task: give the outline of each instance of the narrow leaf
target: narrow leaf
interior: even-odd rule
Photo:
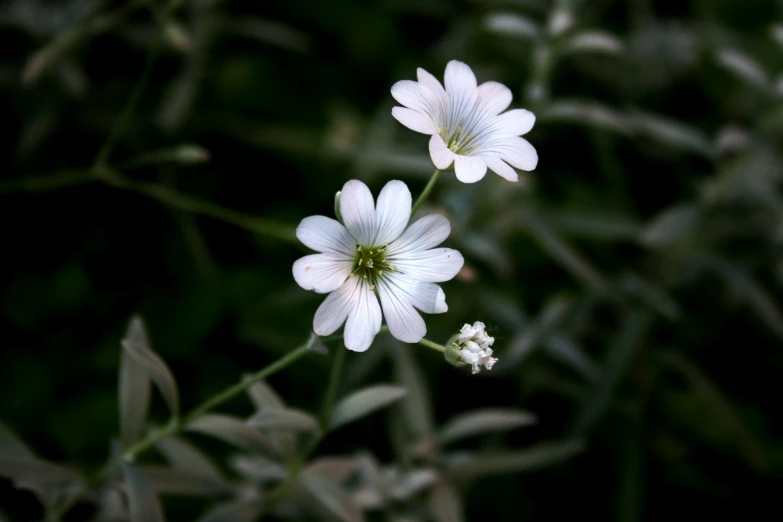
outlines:
[[[540,121],[548,123],[567,123],[630,135],[633,131],[633,127],[625,114],[617,110],[591,101],[575,100],[557,100],[549,104],[539,115]]]
[[[360,463],[356,458],[336,457],[322,457],[311,463],[303,472],[305,474],[320,476],[331,480],[337,483],[341,483],[348,479],[353,472],[357,469]]]
[[[593,385],[592,389],[585,396],[575,423],[577,433],[584,433],[592,428],[611,401],[615,391],[621,382],[632,359],[635,354],[652,316],[648,309],[642,311],[636,309],[627,317],[623,326],[610,347],[603,370],[602,378]]]
[[[330,420],[330,427],[335,428],[351,422],[376,410],[384,407],[400,399],[406,394],[406,390],[400,386],[388,385],[379,385],[358,391],[341,400],[335,407]]]
[[[699,209],[691,203],[680,203],[664,210],[655,217],[645,228],[641,235],[641,242],[646,246],[652,248],[661,248],[670,245],[689,231],[696,223],[699,217]]]
[[[429,504],[429,509],[433,519],[437,522],[462,522],[464,519],[463,514],[463,510],[458,493],[454,490],[452,486],[441,481],[435,485],[430,495]]]
[[[722,67],[750,85],[762,90],[767,90],[770,86],[770,79],[766,72],[761,65],[749,56],[735,49],[723,49],[717,53],[717,61]]]
[[[205,414],[188,425],[187,430],[200,433],[214,437],[243,449],[253,452],[276,453],[274,446],[263,434],[256,429],[247,425],[242,419],[222,414]]]
[[[393,360],[396,379],[402,384],[407,393],[400,406],[406,421],[406,426],[409,427],[416,442],[431,437],[434,432],[431,401],[425,379],[420,366],[410,348],[406,344],[398,343],[389,352]]]
[[[454,477],[464,479],[473,479],[488,475],[527,472],[548,467],[570,459],[584,449],[584,443],[580,440],[568,440],[564,441],[540,443],[526,450],[512,451],[488,455],[481,455],[471,459],[467,459],[452,466],[450,472]]]
[[[278,430],[281,431],[314,431],[318,430],[318,422],[312,415],[298,410],[290,409],[264,409],[252,416],[247,422],[250,426],[270,431]]]
[[[140,469],[126,462],[123,466],[128,503],[130,514],[130,522],[164,522],[163,512],[149,477]]]
[[[593,382],[597,381],[600,375],[600,369],[586,353],[575,343],[570,339],[564,336],[559,335],[555,335],[546,340],[545,345],[545,351],[551,357],[569,366],[588,380]]]
[[[508,36],[516,37],[528,40],[533,40],[538,37],[539,29],[535,21],[529,18],[515,14],[507,13],[496,13],[490,15],[485,18],[484,23],[486,30],[492,33]]]
[[[344,522],[363,522],[364,518],[361,512],[350,496],[335,483],[325,478],[315,475],[305,475],[300,477],[300,481],[307,491],[324,507],[332,514]]]
[[[0,456],[7,456],[22,459],[37,460],[37,458],[33,452],[15,435],[2,423],[0,421]]]
[[[566,54],[587,53],[594,53],[617,54],[621,53],[624,47],[622,41],[618,38],[610,33],[603,31],[583,31],[575,34],[567,39],[564,43],[562,52]]]
[[[188,495],[193,496],[216,495],[224,494],[230,491],[226,483],[221,480],[217,480],[207,477],[196,475],[176,469],[156,466],[147,466],[141,469],[147,475],[153,486],[154,491],[160,495],[168,494],[175,495]]]
[[[16,482],[38,486],[56,486],[60,487],[75,484],[81,482],[81,476],[75,471],[38,459],[32,459],[28,456],[0,455],[0,476],[6,477]]]
[[[258,455],[249,456],[243,455],[238,455],[232,458],[231,462],[234,469],[241,474],[255,481],[262,481],[279,480],[285,478],[287,474],[286,469],[278,463],[266,457]]]
[[[217,482],[221,482],[225,479],[215,465],[210,461],[208,457],[191,444],[178,437],[169,436],[158,442],[157,446],[160,451],[166,458],[173,468],[190,474],[194,476],[210,479]]]
[[[147,418],[150,400],[151,384],[146,371],[127,351],[123,350],[121,357],[119,383],[119,397],[121,444],[123,448],[128,448],[138,440],[143,430]]]
[[[462,414],[454,418],[445,425],[439,435],[439,441],[444,445],[467,437],[499,431],[503,431],[534,424],[536,420],[536,416],[526,411],[507,409],[492,409],[489,408]]]
[[[699,154],[710,159],[715,157],[716,151],[711,140],[699,130],[683,123],[653,114],[636,111],[630,117],[636,131],[642,138],[648,138],[673,148],[680,149]]]
[[[284,402],[274,389],[265,382],[263,380],[255,383],[248,388],[248,394],[250,398],[257,410],[270,409],[282,409],[286,407]]]
[[[202,516],[198,522],[255,522],[261,513],[261,502],[252,499],[250,500],[240,500],[234,501],[221,505]]]
[[[134,316],[131,320],[126,336],[121,343],[125,350],[138,364],[142,366],[163,396],[174,416],[179,415],[179,401],[176,383],[169,369],[160,357],[151,350],[143,323],[139,316]]]

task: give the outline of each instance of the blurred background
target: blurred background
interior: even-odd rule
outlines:
[[[360,472],[342,482],[363,518],[309,508],[271,513],[264,519],[429,521],[612,520],[757,519],[783,516],[783,416],[779,414],[783,368],[782,288],[783,200],[779,189],[783,150],[783,3],[773,0],[661,2],[650,0],[371,0],[290,1],[6,0],[0,7],[2,112],[7,136],[2,141],[0,283],[0,421],[42,459],[88,474],[106,462],[118,431],[117,388],[121,338],[133,312],[144,317],[154,349],[177,378],[184,411],[306,341],[321,297],[296,286],[290,266],[306,250],[291,237],[298,220],[313,214],[332,215],[333,195],[349,178],[363,179],[375,193],[390,179],[403,179],[417,195],[433,171],[424,136],[405,129],[391,117],[390,86],[424,68],[440,79],[450,59],[467,62],[481,81],[500,81],[514,92],[513,108],[529,108],[538,118],[527,139],[539,150],[540,166],[513,185],[491,173],[476,185],[461,185],[447,172],[423,209],[448,215],[454,231],[447,244],[464,252],[467,266],[456,280],[444,284],[450,311],[426,318],[429,338],[442,344],[465,323],[486,322],[501,362],[477,376],[449,366],[438,352],[380,336],[366,354],[348,354],[340,396],[373,383],[401,383],[409,392],[401,402],[327,436],[316,454],[361,460]],[[295,409],[319,411],[332,358],[313,354],[271,378],[269,384]],[[14,478],[0,479],[0,521],[43,520],[46,501],[38,490]],[[455,416],[487,408],[530,412],[532,422],[487,423],[485,433],[452,441],[442,430]],[[231,496],[159,487],[168,521],[195,520]],[[208,439],[190,438],[230,481],[264,492],[265,484],[237,471],[234,448]],[[63,520],[103,520],[101,499],[79,503]],[[248,416],[252,405],[238,398],[220,411]],[[167,408],[155,397],[151,420],[165,423]],[[102,176],[89,168],[97,161],[122,174]],[[370,467],[389,479],[372,482]]]

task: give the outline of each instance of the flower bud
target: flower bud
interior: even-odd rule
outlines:
[[[494,338],[488,335],[482,322],[476,321],[473,325],[465,324],[457,334],[451,338],[444,353],[446,361],[455,366],[471,365],[473,374],[478,373],[483,365],[489,371],[498,359],[493,356],[493,351],[490,347],[494,344]]]

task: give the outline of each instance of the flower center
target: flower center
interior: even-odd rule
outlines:
[[[472,136],[464,131],[462,126],[457,126],[456,129],[450,129],[447,125],[446,127],[437,129],[438,133],[446,144],[447,148],[456,154],[467,155],[477,147],[472,142]]]
[[[388,263],[385,256],[385,247],[368,248],[357,245],[353,269],[350,275],[363,278],[370,283],[371,289],[375,289],[375,284],[385,271],[395,271],[394,266]]]

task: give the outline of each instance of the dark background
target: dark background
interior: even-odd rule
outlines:
[[[43,458],[86,471],[100,467],[118,430],[116,381],[121,337],[132,312],[145,317],[154,348],[173,369],[186,410],[306,340],[320,296],[297,288],[289,271],[304,248],[85,175],[118,119],[152,51],[159,47],[147,84],[120,133],[108,162],[136,182],[152,183],[238,212],[271,220],[283,235],[309,214],[332,215],[332,195],[350,178],[363,179],[376,194],[388,179],[403,179],[416,196],[432,171],[425,137],[403,128],[391,116],[390,85],[423,67],[440,79],[450,58],[468,62],[480,81],[499,80],[514,92],[513,107],[529,107],[539,118],[528,138],[540,155],[539,167],[514,185],[490,173],[476,185],[462,185],[445,173],[426,206],[452,219],[450,245],[464,252],[467,271],[444,286],[450,313],[426,318],[429,338],[444,343],[463,323],[484,320],[495,337],[500,364],[478,376],[451,367],[425,346],[409,347],[423,370],[436,424],[461,412],[482,407],[520,407],[538,415],[538,425],[465,443],[462,449],[504,451],[575,436],[586,441],[583,453],[540,469],[488,476],[459,487],[467,520],[608,520],[751,519],[781,516],[783,325],[780,309],[783,201],[779,189],[783,127],[783,24],[783,4],[771,0],[667,2],[636,0],[565,1],[334,0],[319,2],[186,1],[167,18],[160,2],[6,0],[0,9],[0,78],[4,132],[0,181],[0,333],[0,419]],[[290,405],[317,412],[326,382],[330,359],[313,355],[270,380]],[[320,454],[372,452],[384,463],[398,460],[383,413],[374,415],[326,439]],[[402,345],[378,342],[365,354],[350,354],[341,392],[396,379],[388,354]],[[0,479],[0,509],[12,520],[38,520],[42,509],[32,494]],[[164,499],[169,520],[195,519],[194,503]],[[187,143],[208,151],[208,162],[171,157]],[[206,450],[220,463],[228,449],[206,443]],[[247,404],[234,400],[222,410],[247,415]],[[92,511],[84,504],[66,520],[87,520]],[[155,420],[165,421],[165,408],[156,402]]]

